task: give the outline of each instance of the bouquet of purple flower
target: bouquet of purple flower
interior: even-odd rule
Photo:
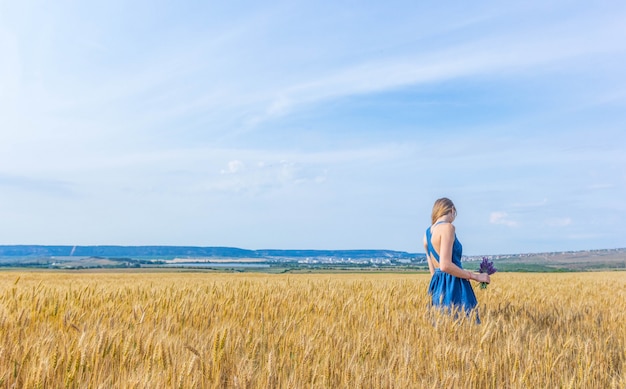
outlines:
[[[495,268],[493,262],[489,261],[487,257],[483,257],[482,261],[481,261],[479,269],[479,273],[486,273],[489,275],[491,275],[497,272],[497,268]],[[482,289],[486,289],[488,284],[484,282],[480,282],[480,288]]]

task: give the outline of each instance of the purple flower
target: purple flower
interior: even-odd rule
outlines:
[[[493,262],[489,261],[487,257],[483,257],[479,267],[479,273],[485,273],[489,275],[491,275],[497,272],[497,268],[495,268]],[[482,289],[486,289],[488,284],[484,282],[480,282],[480,288]]]

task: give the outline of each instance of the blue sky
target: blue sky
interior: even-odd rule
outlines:
[[[376,5],[353,1],[283,2],[99,1],[81,2],[0,1],[0,244],[155,245],[232,246],[253,249],[347,249],[376,248],[423,252],[421,241],[435,199],[449,196],[458,206],[457,233],[468,255],[616,248],[626,247],[626,5],[620,1],[449,2],[378,1]]]

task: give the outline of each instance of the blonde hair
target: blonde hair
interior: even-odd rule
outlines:
[[[440,198],[435,201],[432,211],[431,220],[432,218],[432,224],[435,224],[438,219],[443,216],[450,212],[455,210],[455,206],[451,200],[447,198]]]

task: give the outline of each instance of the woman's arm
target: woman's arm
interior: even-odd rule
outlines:
[[[459,278],[489,283],[490,279],[489,275],[482,273],[474,273],[459,267],[452,262],[452,254],[455,237],[455,227],[450,223],[439,225],[441,235],[439,255],[440,254],[440,270]]]

